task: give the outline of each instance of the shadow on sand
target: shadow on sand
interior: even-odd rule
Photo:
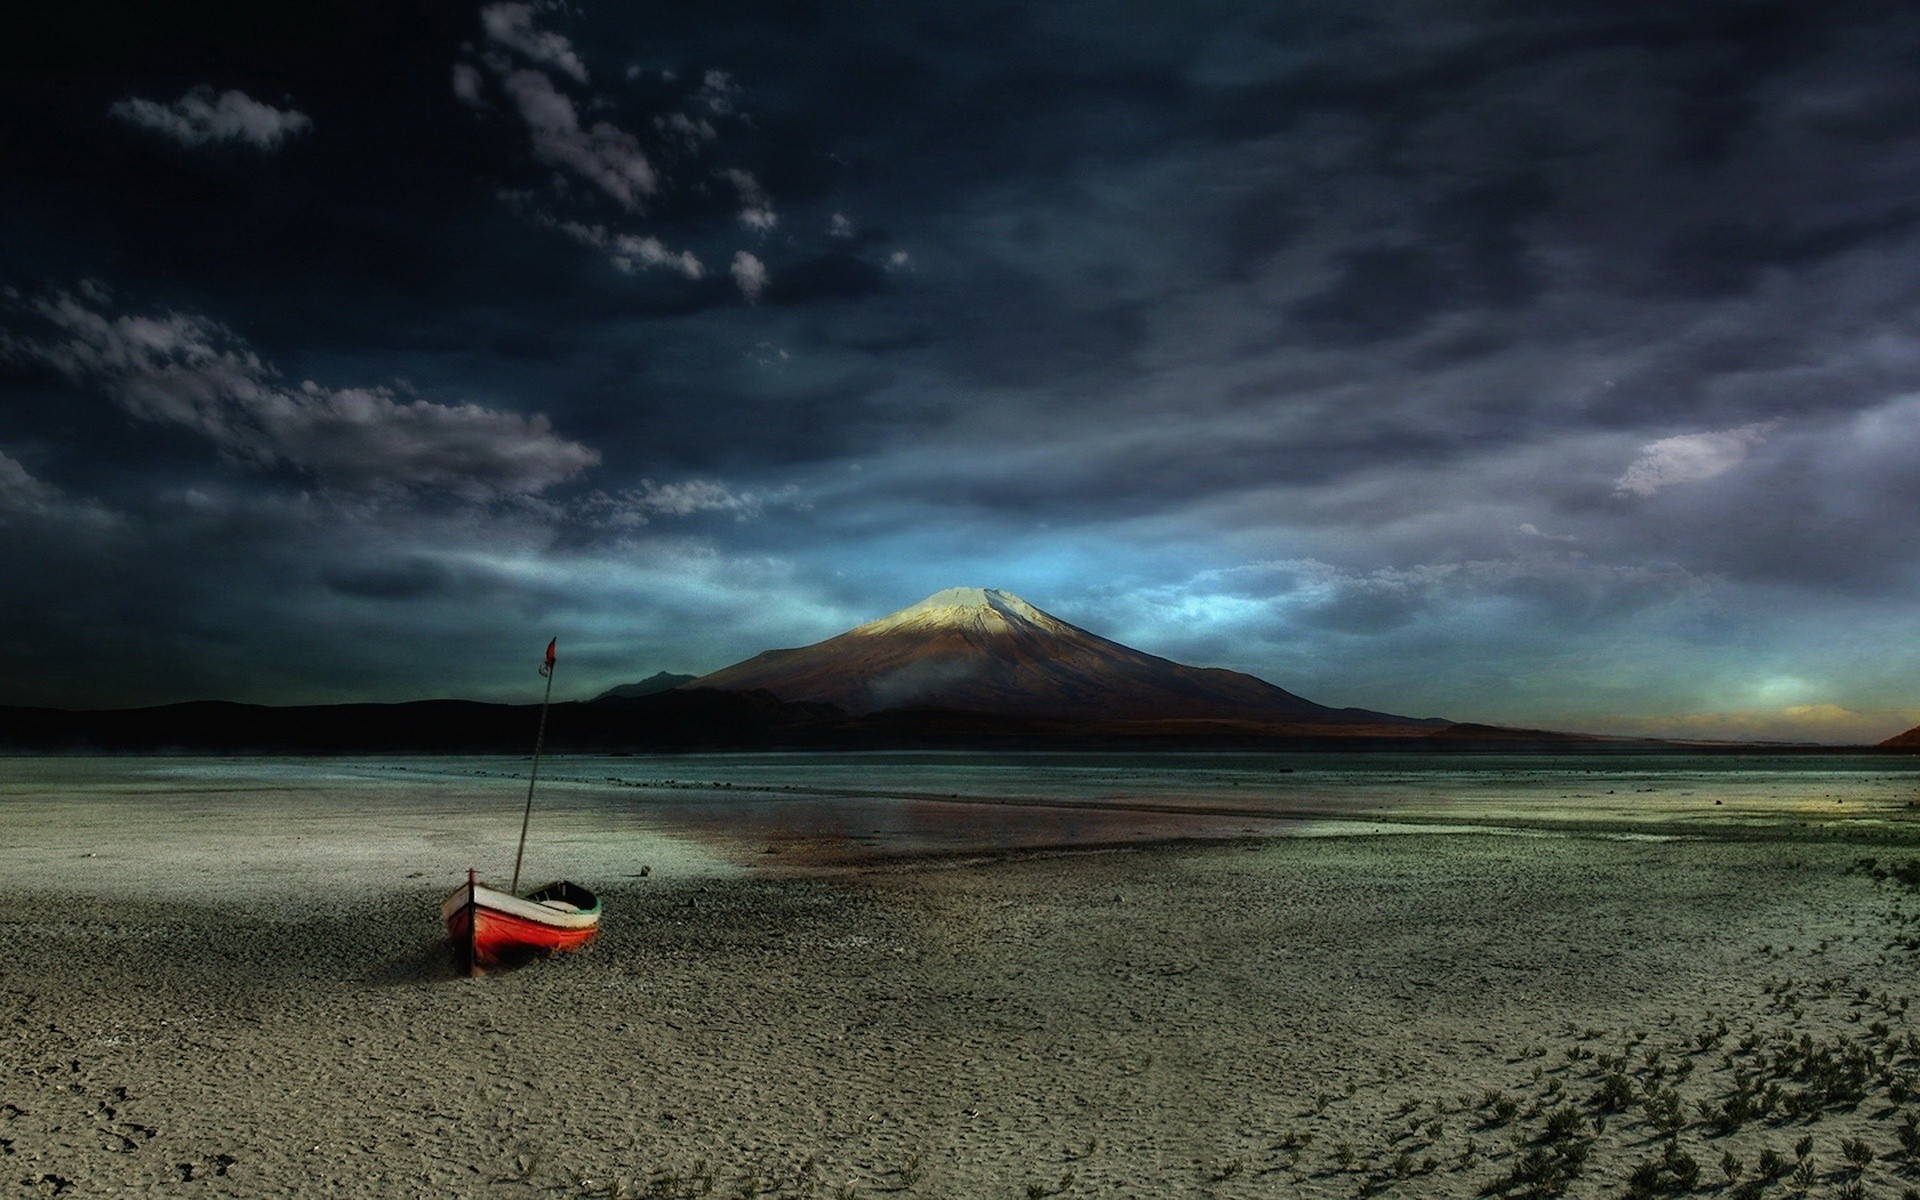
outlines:
[[[445,938],[433,938],[422,942],[406,951],[375,963],[362,978],[362,982],[374,986],[399,986],[456,981],[466,977],[456,970],[455,955]]]

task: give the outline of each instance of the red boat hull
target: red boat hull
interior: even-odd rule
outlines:
[[[443,911],[457,966],[468,975],[517,966],[537,958],[579,949],[597,936],[598,904],[589,913],[574,909],[552,909],[528,899],[512,896],[469,882],[449,897]],[[550,887],[577,887],[561,884]]]

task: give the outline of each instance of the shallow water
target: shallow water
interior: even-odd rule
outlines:
[[[557,873],[608,882],[650,873],[685,876],[835,868],[891,858],[1209,838],[1503,831],[1670,837],[1779,828],[1920,842],[1920,757],[1820,756],[971,753],[558,756],[544,760],[524,876],[533,883]],[[410,880],[452,884],[471,864],[495,880],[510,876],[530,763],[524,757],[252,758],[69,757],[0,759],[0,883],[45,880],[92,894],[290,895],[376,892]]]

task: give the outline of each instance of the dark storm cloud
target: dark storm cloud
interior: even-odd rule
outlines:
[[[802,5],[744,0],[713,6],[486,3],[428,11],[372,3],[156,13],[74,5],[25,18],[0,79],[11,152],[0,179],[0,281],[15,288],[0,395],[0,522],[48,566],[4,596],[10,612],[144,663],[113,695],[211,694],[417,694],[422,678],[484,692],[487,673],[448,662],[557,621],[611,682],[808,640],[955,583],[1000,586],[1148,649],[1251,669],[1318,699],[1393,709],[1407,688],[1431,711],[1522,719],[1827,704],[1898,708],[1900,685],[1848,640],[1896,640],[1920,563],[1891,517],[1919,500],[1911,398],[1920,392],[1920,185],[1920,13],[1896,3],[1518,4]],[[337,667],[346,638],[410,639],[394,662]],[[55,677],[17,646],[14,679]],[[277,152],[245,132],[282,122]]]
[[[329,389],[309,380],[292,386],[228,329],[195,314],[106,315],[79,296],[60,294],[15,304],[7,314],[24,333],[0,333],[0,357],[48,368],[71,384],[101,390],[138,420],[182,426],[200,434],[231,460],[263,468],[283,463],[331,487],[361,490],[427,488],[453,491],[475,498],[538,493],[598,463],[595,451],[555,435],[543,414],[523,418],[469,404],[448,405],[399,397],[384,387]]]

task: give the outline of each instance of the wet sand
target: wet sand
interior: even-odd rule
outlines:
[[[1768,1194],[1792,1195],[1795,1142],[1810,1136],[1805,1185],[1823,1196],[1848,1185],[1854,1148],[1867,1194],[1895,1196],[1910,1183],[1900,1117],[1920,1107],[1916,898],[1880,868],[1919,856],[1897,778],[1863,775],[1846,793],[1756,789],[1734,816],[1694,795],[1683,819],[1613,806],[1568,824],[1563,800],[1401,803],[1402,812],[1276,817],[1250,837],[1229,817],[1196,818],[1183,841],[1165,813],[1069,814],[1053,848],[992,846],[1005,826],[971,827],[947,809],[1008,816],[987,794],[912,818],[897,803],[836,809],[819,795],[716,831],[712,807],[620,808],[544,789],[534,872],[558,862],[600,888],[608,908],[603,937],[582,954],[479,981],[453,979],[436,924],[437,901],[472,856],[498,841],[499,788],[470,782],[513,764],[139,764],[127,770],[0,762],[0,898],[10,959],[1,977],[0,1194],[286,1196],[1304,1196],[1525,1194],[1531,1180],[1575,1196],[1626,1195],[1636,1167],[1664,1187],[1695,1163],[1698,1191],[1724,1183],[1723,1154],[1748,1183],[1771,1148],[1787,1170]],[[883,834],[918,828],[946,853],[900,858]],[[848,817],[836,831],[800,819],[808,804]],[[1671,1156],[1662,1126],[1669,1091],[1682,1120]],[[598,787],[639,769],[596,764]]]

